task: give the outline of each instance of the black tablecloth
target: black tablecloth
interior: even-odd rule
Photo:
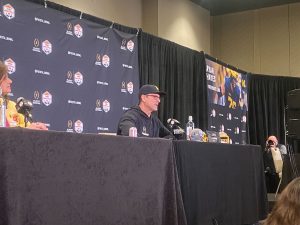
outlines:
[[[178,169],[187,221],[189,225],[212,225],[212,219],[216,219],[219,225],[232,225],[251,224],[266,217],[268,210],[267,194],[264,179],[264,172],[261,148],[259,146],[243,145],[233,145],[191,142],[185,141],[176,141],[174,143]]]
[[[45,132],[22,129],[10,129],[0,128],[0,225],[7,225],[113,225],[173,225],[186,223],[175,163],[175,159],[171,141],[160,139],[152,139],[106,136],[83,134],[75,134],[59,132]]]
[[[0,225],[129,225],[186,225],[185,211],[189,225],[212,225],[212,219],[216,219],[220,225],[235,225],[248,224],[265,217],[267,210],[267,203],[261,152],[258,146],[247,146],[212,144],[182,141],[172,141],[161,139],[155,139],[106,136],[91,134],[76,134],[50,131],[46,132],[23,129],[0,128]],[[178,174],[181,182],[180,186],[178,180]],[[185,209],[183,207],[182,197],[183,197]],[[175,154],[177,161],[176,168]]]

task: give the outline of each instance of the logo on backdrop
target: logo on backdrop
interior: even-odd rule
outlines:
[[[131,82],[130,81],[127,85],[127,90],[131,95],[133,92],[133,83]]]
[[[127,41],[126,39],[123,39],[121,43],[121,47],[120,47],[121,49],[127,51],[125,50],[129,50],[131,53],[134,49],[134,42],[131,40]]]
[[[103,66],[107,68],[108,66],[109,68],[110,62],[110,57],[107,55],[103,55],[102,60],[102,62]]]
[[[122,93],[126,93],[129,92],[127,93],[132,94],[133,92],[134,86],[132,81],[131,83],[131,81],[127,83],[127,86],[125,81],[122,81],[121,86],[121,91]]]
[[[16,70],[16,63],[10,58],[6,60],[5,59],[4,63],[7,67],[8,71],[9,74],[13,74]]]
[[[65,131],[69,132],[73,132],[75,131],[77,133],[82,133],[83,131],[83,122],[80,120],[78,120],[74,122],[72,120],[68,120],[67,123],[67,130]]]
[[[83,84],[83,76],[79,71],[77,72],[73,75],[74,74],[70,71],[68,71],[66,75],[66,83],[70,84],[74,84],[74,83],[78,85],[79,86]]]
[[[46,40],[42,42],[42,48],[43,52],[47,55],[51,53],[52,53],[52,45],[50,41]]]
[[[211,116],[212,117],[216,117],[216,113],[215,109],[212,109],[210,117]]]
[[[99,127],[98,125],[97,130],[100,131],[109,131],[109,128],[105,127]]]
[[[97,81],[97,83],[96,81],[97,85],[107,86],[110,84],[108,82],[104,81]]]
[[[32,51],[37,52],[41,52],[39,39],[35,38],[33,42],[33,47]]]
[[[83,35],[83,31],[82,27],[78,24],[77,23],[74,27],[74,34],[79,38],[81,38]]]
[[[126,84],[123,80],[122,82],[121,87],[121,92],[126,92]]]
[[[33,94],[33,104],[36,105],[40,105],[41,103],[40,99],[40,95],[39,91],[35,90]]]
[[[7,19],[11,19],[15,18],[15,9],[9,4],[7,4],[3,6],[3,14]]]
[[[244,116],[242,116],[242,121],[240,122],[246,123],[247,122],[247,118],[244,114]]]
[[[103,104],[102,108],[103,106],[103,111],[107,113],[109,110],[110,112],[110,102],[108,100],[104,100],[102,106]]]
[[[15,40],[13,38],[8,36],[0,35],[0,39],[5,40],[3,41],[8,41],[12,42]],[[0,16],[1,18],[1,14],[0,12]]]
[[[66,34],[72,36],[74,36],[74,33],[77,38],[81,38],[83,35],[83,28],[78,24],[77,24],[73,27],[72,23],[70,22],[68,22],[67,25],[67,29]]]
[[[74,129],[76,133],[82,133],[83,131],[83,122],[80,120],[76,120],[78,121],[75,121],[74,125]]]
[[[227,113],[227,118],[226,116],[227,120],[232,120],[232,114],[231,113]]]
[[[79,87],[83,82],[83,76],[80,72],[76,72],[74,75],[74,81]]]
[[[134,42],[131,40],[130,39],[127,43],[127,49],[132,52],[134,49]]]
[[[50,76],[52,74],[50,72],[41,70],[40,69],[36,69],[34,70],[35,74],[42,75]]]
[[[101,54],[97,53],[96,55],[96,59],[95,64],[97,66],[102,66],[102,65],[107,68],[108,67],[110,66],[110,57],[107,55],[103,55],[101,60]]]
[[[66,34],[73,36],[73,30],[72,32],[73,26],[69,21],[67,24],[67,29]]]
[[[66,83],[73,84],[74,83],[73,80],[73,75],[71,71],[68,71],[66,77]]]
[[[46,55],[50,55],[48,54],[52,53],[52,45],[50,41],[46,40],[42,42],[42,50]],[[33,41],[33,46],[32,51],[41,53],[40,40],[37,38],[36,37]]]
[[[101,100],[99,98],[98,100],[97,98],[96,103],[95,111],[100,112],[102,112],[101,104]]]
[[[101,56],[98,52],[96,55],[96,60],[95,65],[100,66],[102,65],[101,58]]]
[[[97,39],[99,39],[105,41],[109,41],[109,38],[107,37],[102,36],[98,35],[97,34]]]
[[[48,20],[36,17],[33,19],[37,22],[49,25],[52,23]]]
[[[50,92],[46,91],[42,94],[42,101],[44,105],[49,106],[52,102],[52,96]]]
[[[67,130],[65,131],[70,132],[74,132],[73,127],[73,121],[72,120],[68,120],[67,123]]]

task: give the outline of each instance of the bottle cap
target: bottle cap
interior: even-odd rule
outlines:
[[[193,119],[192,116],[189,116],[188,119],[190,121],[194,120]]]

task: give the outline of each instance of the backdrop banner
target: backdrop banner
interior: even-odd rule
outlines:
[[[208,130],[220,132],[225,132],[229,137],[229,142],[233,144],[247,144],[247,120],[248,122],[247,114],[248,110],[247,97],[248,89],[247,91],[248,83],[247,74],[240,73],[227,67],[206,58],[206,70],[208,90]]]
[[[35,121],[42,121],[49,125],[49,129],[60,131],[93,133],[106,132],[116,132],[118,121],[123,112],[133,105],[137,104],[137,96],[139,87],[138,56],[137,35],[129,34],[77,17],[34,3],[17,0],[2,0],[0,4],[1,9],[0,16],[0,57],[8,67],[10,77],[13,81],[13,92],[9,97],[14,100],[21,96],[33,101],[34,108],[32,113]]]

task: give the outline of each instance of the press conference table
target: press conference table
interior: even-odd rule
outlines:
[[[78,134],[49,131],[38,131],[14,128],[0,128],[0,225],[30,225],[34,224],[45,225],[97,225],[101,224],[110,225],[147,225],[174,225],[211,224],[213,218],[217,219],[219,223],[224,225],[243,224],[249,224],[265,217],[267,210],[266,193],[263,176],[263,169],[260,149],[256,146],[234,146],[159,139],[136,138],[87,134]]]
[[[210,143],[202,143],[182,141],[176,141],[174,144],[178,170],[187,221],[189,225],[195,224],[197,225],[208,224],[212,225],[212,219],[215,219],[219,225],[231,225],[252,224],[266,217],[268,210],[268,206],[262,156],[260,146],[248,145],[233,145]]]

